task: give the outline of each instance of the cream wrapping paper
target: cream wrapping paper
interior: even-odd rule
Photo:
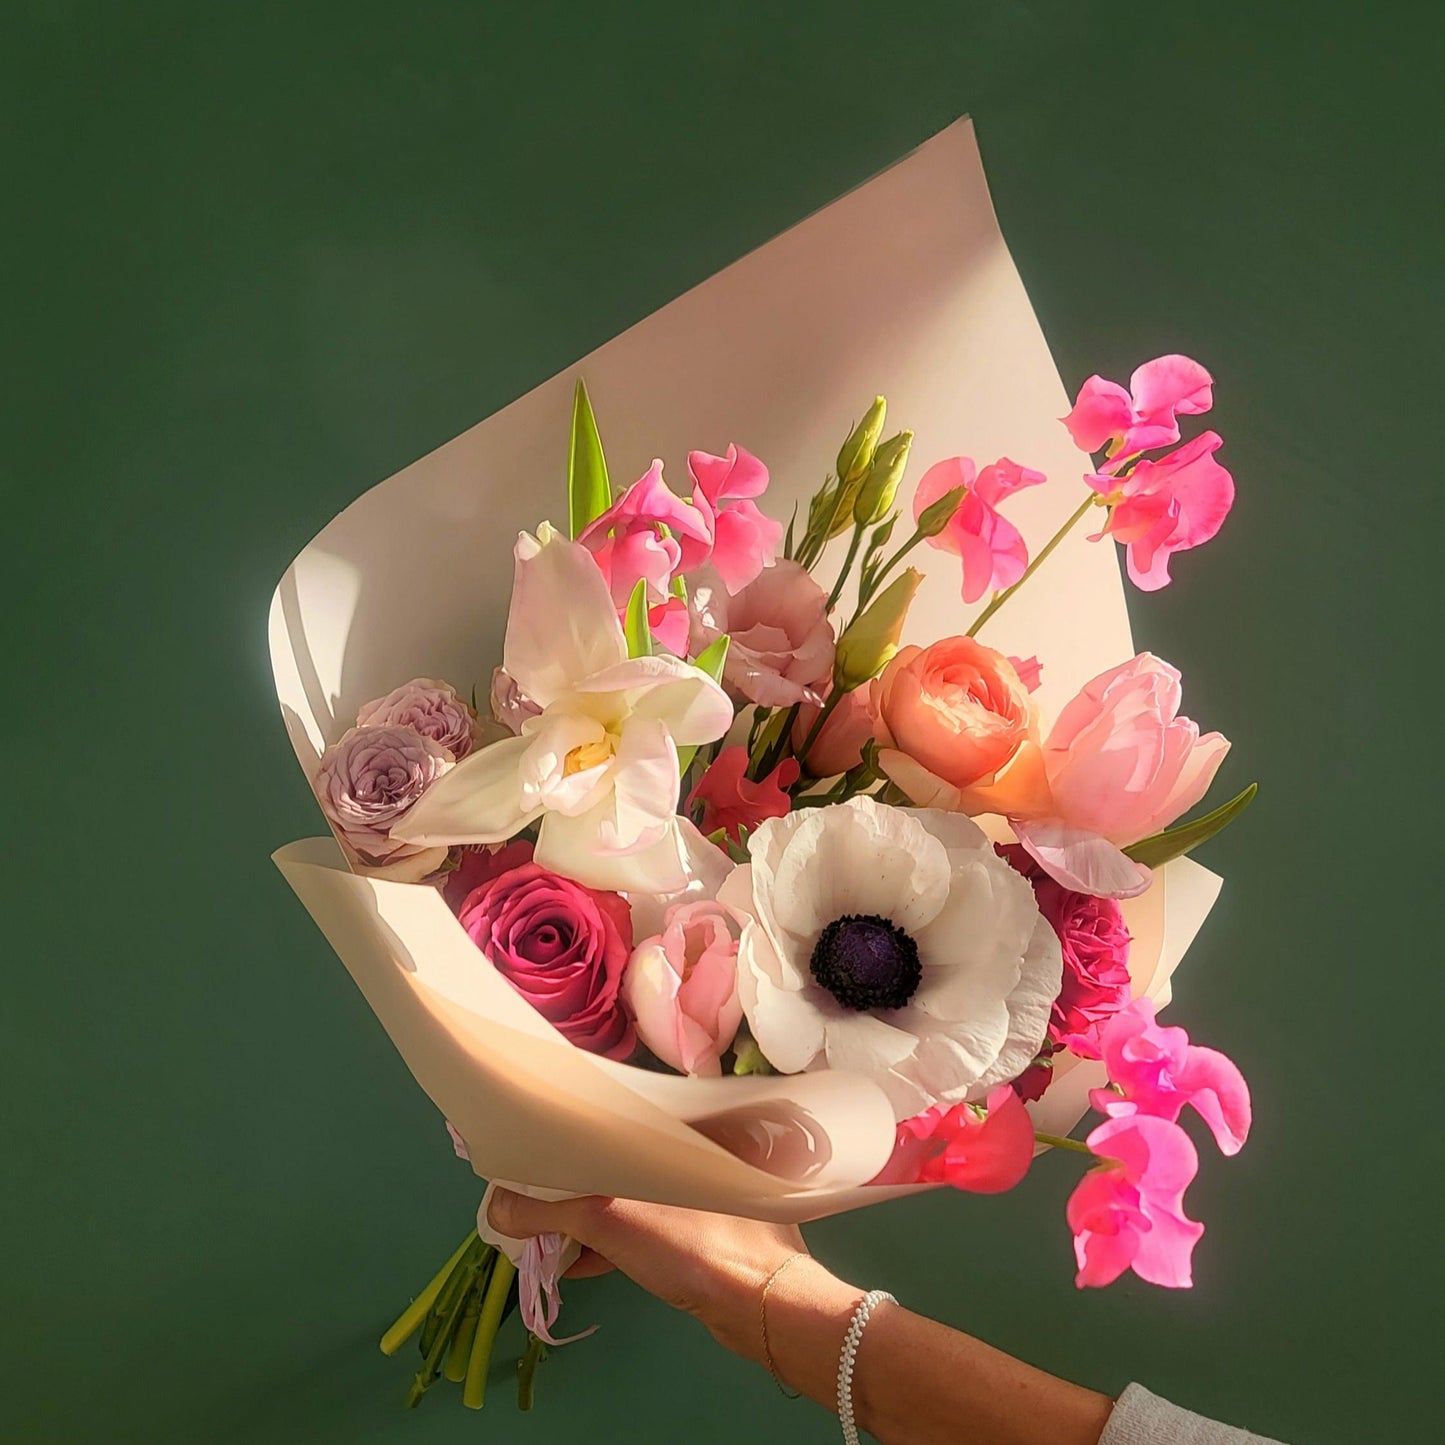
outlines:
[[[268,631],[278,700],[299,761],[309,780],[323,748],[349,728],[360,705],[416,675],[439,677],[484,696],[505,628],[515,533],[565,516],[565,453],[574,378],[586,377],[617,486],[640,476],[655,455],[681,477],[688,449],[746,445],[771,468],[767,510],[783,518],[819,484],[847,428],[877,391],[887,394],[891,420],[914,429],[914,480],[931,461],[963,452],[984,463],[1004,454],[1047,473],[1052,483],[1010,499],[1010,514],[1035,552],[1079,502],[1086,462],[1058,422],[1070,405],[994,217],[970,121],[959,121],[890,169],[706,281],[477,426],[367,492],[324,528],[293,562],[273,595]],[[628,1196],[796,1222],[911,1191],[863,1188],[892,1148],[892,1111],[870,1081],[838,1073],[712,1081],[672,1078],[577,1051],[487,968],[433,888],[352,875],[334,838],[291,843],[274,860],[354,978],[421,1086],[462,1135],[478,1175],[546,1189]],[[1078,529],[988,626],[983,640],[1009,654],[1041,657],[1044,681],[1036,696],[1046,722],[1085,681],[1134,653],[1114,547],[1089,543]],[[1161,869],[1149,891],[1126,905],[1136,991],[1167,1001],[1170,978],[1216,898],[1220,880],[1185,858]],[[931,553],[907,632],[922,643],[966,627],[956,559]],[[1075,1063],[1032,1111],[1041,1130],[1065,1134],[1083,1115],[1099,1066]]]

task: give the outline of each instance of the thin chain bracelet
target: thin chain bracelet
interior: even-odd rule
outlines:
[[[858,1430],[854,1419],[852,1384],[855,1361],[860,1341],[873,1309],[884,1301],[897,1304],[895,1297],[883,1290],[874,1290],[866,1294],[857,1305],[844,1340],[839,1365],[837,1388],[837,1410],[845,1445],[860,1445]]]
[[[776,1368],[770,1346],[766,1310],[768,1294],[779,1277],[798,1259],[810,1257],[804,1252],[799,1252],[792,1255],[775,1268],[765,1281],[760,1295],[760,1313],[761,1335],[764,1359],[768,1369],[779,1389],[787,1399],[800,1399],[799,1392],[791,1391],[784,1383]]]

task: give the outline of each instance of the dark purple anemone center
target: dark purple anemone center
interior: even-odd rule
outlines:
[[[875,915],[845,915],[830,922],[819,934],[809,963],[813,978],[843,1006],[857,1011],[899,1009],[909,1001],[921,983],[921,967],[917,945],[911,936],[888,919]]]

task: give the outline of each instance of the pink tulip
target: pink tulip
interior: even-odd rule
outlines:
[[[1175,1122],[1186,1105],[1195,1109],[1210,1129],[1222,1153],[1233,1156],[1248,1138],[1252,1117],[1249,1089],[1237,1066],[1221,1052],[1190,1044],[1187,1032],[1181,1027],[1162,1027],[1156,1023],[1154,1003],[1141,997],[1098,1026],[1096,1036],[1112,1087],[1091,1091],[1092,1106],[1111,1117],[1148,1116]]]
[[[762,495],[768,484],[768,471],[762,462],[745,449],[730,445],[722,458],[699,450],[689,453],[688,466],[695,485],[694,500],[699,509],[710,508],[714,531],[711,560],[729,593],[737,593],[774,561],[783,536],[782,525],[762,513],[752,499]],[[685,564],[683,571],[693,570]]]
[[[1176,353],[1146,362],[1132,374],[1129,390],[1094,374],[1083,384],[1072,411],[1063,421],[1077,447],[1092,454],[1110,446],[1117,455],[1126,456],[1179,441],[1178,416],[1206,413],[1212,406],[1212,377],[1199,363]]]
[[[1198,1156],[1190,1139],[1176,1123],[1143,1115],[1108,1119],[1088,1136],[1087,1146],[1103,1163],[1083,1177],[1067,1203],[1067,1220],[1074,1237],[1078,1287],[1107,1286],[1130,1268],[1146,1281],[1170,1288],[1187,1288],[1192,1284],[1191,1255],[1204,1227],[1183,1214],[1183,1193],[1197,1172]]]
[[[1231,474],[1213,458],[1223,439],[1216,432],[1207,431],[1161,458],[1140,460],[1126,475],[1092,474],[1086,477],[1089,486],[1103,497],[1110,508],[1107,526],[1091,540],[1107,535],[1126,546],[1128,573],[1135,584],[1145,591],[1159,590],[1170,582],[1169,561],[1173,553],[1197,547],[1215,536],[1233,505],[1235,489]]]
[[[928,540],[932,547],[959,555],[963,566],[962,598],[965,603],[974,603],[990,591],[1011,587],[1021,579],[1028,565],[1028,551],[1019,530],[997,511],[999,504],[1019,490],[1045,482],[1045,475],[1004,458],[978,472],[970,458],[957,457],[934,464],[922,477],[915,492],[913,507],[916,522],[926,508],[960,485],[968,489],[944,530]]]
[[[721,1056],[732,1044],[743,1015],[737,989],[737,940],[728,910],[714,901],[702,900],[675,905],[668,910],[661,933],[640,943],[630,957],[620,995],[633,1014],[638,1037],[661,1061],[686,1074],[719,1077]]]
[[[968,1192],[997,1193],[1011,1189],[1021,1181],[1031,1165],[1035,1146],[1033,1123],[1012,1085],[1004,1084],[991,1091],[982,1117],[971,1104],[937,1105],[899,1124],[894,1153],[873,1184],[945,1183]]]
[[[687,799],[687,809],[701,804],[700,830],[706,835],[722,828],[734,842],[739,841],[739,828],[746,827],[751,831],[766,819],[785,816],[790,810],[791,801],[785,789],[798,779],[800,770],[796,759],[785,759],[762,780],[754,782],[745,777],[749,754],[742,745],[726,747],[703,774]]]

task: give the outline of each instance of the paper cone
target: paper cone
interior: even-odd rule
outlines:
[[[530,393],[358,498],[301,552],[276,589],[268,625],[278,701],[308,780],[323,748],[349,728],[360,705],[414,676],[439,677],[484,696],[501,647],[510,591],[512,539],[547,517],[564,523],[566,446],[575,377],[586,377],[617,485],[640,476],[655,456],[681,477],[688,450],[745,445],[770,467],[769,512],[783,519],[820,484],[841,439],[877,391],[888,396],[890,422],[914,430],[915,477],[932,461],[964,452],[982,463],[1005,454],[1055,479],[1010,499],[1010,514],[1035,552],[1077,505],[1083,460],[1058,422],[1069,404],[992,212],[971,123],[959,121],[898,164],[663,308]],[[352,876],[335,841],[311,839],[280,850],[275,861],[341,957],[423,1088],[463,1135],[478,1173],[552,1188],[632,1196],[789,1221],[817,1217],[899,1193],[858,1187],[880,1168],[893,1142],[891,1110],[871,1082],[836,1072],[760,1080],[688,1081],[611,1063],[571,1047],[487,968],[432,888]],[[1046,721],[1084,682],[1134,653],[1114,549],[1073,534],[987,628],[989,645],[1044,662],[1039,701]],[[1166,999],[1169,978],[1214,900],[1219,880],[1184,859],[1160,871],[1150,892],[1126,905],[1136,990]],[[956,561],[935,555],[910,617],[909,638],[925,643],[966,628]],[[1043,1130],[1066,1133],[1082,1114],[1098,1066],[1077,1063],[1033,1111]]]

